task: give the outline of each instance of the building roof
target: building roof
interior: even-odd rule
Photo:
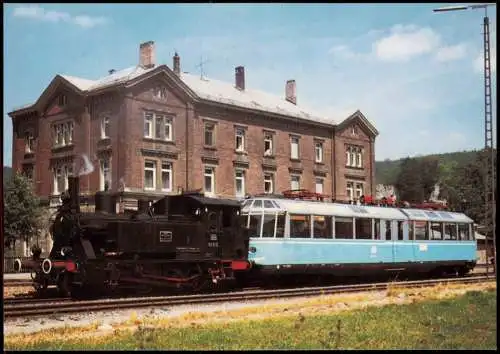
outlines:
[[[64,75],[59,75],[63,78],[82,91],[89,92],[93,91],[118,84],[123,83],[136,78],[151,71],[156,68],[152,68],[146,69],[139,66],[134,66],[113,73],[109,75],[103,77],[96,80],[90,80],[82,78],[72,76]]]
[[[182,73],[180,76],[182,81],[201,98],[207,100],[250,109],[290,116],[307,120],[329,124],[336,124],[333,120],[318,112],[313,111],[312,109],[293,104],[284,98],[258,90],[245,88],[244,90],[237,89],[234,84],[204,77],[202,78],[198,75]]]
[[[247,88],[243,90],[236,88],[234,84],[186,73],[180,73],[181,82],[189,89],[200,99],[258,111],[267,112],[311,121],[330,125],[334,125],[338,123],[333,119],[308,107],[296,105],[288,101],[283,97],[278,96],[261,91]],[[57,75],[62,78],[82,92],[88,93],[116,85],[126,83],[162,67],[165,70],[169,70],[166,65],[161,65],[146,69],[140,66],[135,66],[120,70],[96,80],[92,80],[68,75]],[[31,106],[24,106],[16,110],[29,108]]]

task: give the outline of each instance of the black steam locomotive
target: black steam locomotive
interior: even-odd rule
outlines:
[[[243,272],[251,266],[247,260],[249,240],[248,230],[240,225],[240,204],[232,200],[209,198],[197,193],[166,196],[154,203],[139,200],[137,212],[132,214],[116,213],[117,195],[107,192],[97,192],[95,196],[95,213],[80,212],[79,179],[73,176],[69,181],[69,189],[51,227],[54,241],[53,247],[48,258],[40,259],[40,253],[34,253],[31,260],[23,262],[16,260],[15,268],[31,269],[35,287],[40,294],[51,285],[56,285],[62,295],[78,296],[113,291],[127,287],[132,288],[152,289],[158,287],[170,287],[192,291],[204,290],[209,284],[221,284],[234,281],[239,271]]]

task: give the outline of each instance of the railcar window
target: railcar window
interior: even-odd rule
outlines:
[[[468,240],[470,239],[469,230],[469,225],[467,224],[458,224],[459,239],[462,240]]]
[[[456,224],[452,223],[446,223],[445,226],[445,232],[444,239],[447,240],[457,240],[457,231]]]
[[[403,232],[404,231],[403,228],[403,221],[399,221],[397,222],[398,226],[398,240],[402,240],[404,239]]]
[[[311,232],[310,215],[294,215],[290,214],[290,238],[311,238]]]
[[[414,240],[414,227],[413,223],[414,223],[411,219],[408,223],[408,236],[409,240]]]
[[[278,214],[277,226],[276,233],[276,238],[282,238],[284,237],[285,223],[286,217],[285,219],[285,214]]]
[[[264,208],[274,208],[274,206],[272,202],[268,200],[264,200]]]
[[[391,240],[391,221],[389,220],[385,220],[385,239],[387,240]]]
[[[266,214],[264,215],[263,226],[262,237],[265,237],[270,238],[274,237],[275,225],[276,215],[274,214]]]
[[[356,218],[355,221],[356,235],[356,239],[371,239],[371,233],[372,235],[371,228],[371,219],[365,218]]]
[[[335,217],[335,234],[337,239],[353,239],[353,225],[352,218]]]
[[[314,216],[313,223],[313,237],[316,238],[332,238],[332,217],[330,216]]]
[[[255,200],[252,206],[252,208],[262,208],[262,201],[260,200]]]
[[[429,240],[428,229],[427,221],[415,221],[415,230],[414,228],[415,235],[415,239],[418,240]]]
[[[380,224],[380,219],[374,219],[374,234],[375,240],[379,240],[381,239]]]
[[[436,222],[431,222],[431,240],[442,240],[442,223]]]
[[[244,208],[247,206],[249,206],[251,204],[252,200],[245,200],[243,203],[241,208],[243,209]]]
[[[262,219],[262,215],[250,215],[250,223],[249,227],[250,233],[250,237],[260,237],[260,230]]]

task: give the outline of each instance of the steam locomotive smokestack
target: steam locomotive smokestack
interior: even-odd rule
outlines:
[[[80,203],[79,182],[79,178],[70,176],[68,178],[68,185],[71,207],[71,209],[78,213],[80,212]]]

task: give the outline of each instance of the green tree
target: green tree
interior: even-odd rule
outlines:
[[[431,157],[421,158],[408,158],[403,159],[400,166],[400,170],[397,176],[395,184],[399,199],[410,202],[419,203],[428,198],[434,189],[434,185],[438,182],[438,163],[437,159]]]
[[[43,209],[40,204],[39,200],[33,192],[31,181],[23,175],[19,174],[14,174],[7,184],[4,190],[4,238],[5,246],[9,248],[13,247],[17,241],[25,241],[29,243],[31,239],[39,230]]]
[[[492,228],[491,217],[491,208],[486,209],[485,188],[484,182],[487,169],[484,160],[488,158],[484,150],[477,153],[476,158],[472,161],[457,169],[454,178],[449,180],[448,193],[451,198],[448,201],[451,209],[462,211],[476,222],[485,226],[488,232]],[[496,201],[497,190],[496,183],[494,192]]]

